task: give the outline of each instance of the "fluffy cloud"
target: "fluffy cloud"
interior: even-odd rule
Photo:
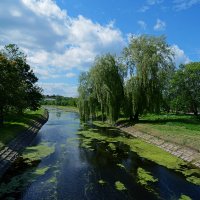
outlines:
[[[67,96],[72,97],[76,97],[78,96],[77,89],[77,85],[73,85],[64,83],[45,83],[41,82],[40,85],[43,89],[44,94],[53,94],[60,95],[67,94]]]
[[[0,35],[2,44],[14,43],[20,46],[20,47],[28,56],[28,61],[40,79],[47,79],[59,77],[61,72],[67,74],[68,70],[76,69],[81,70],[87,70],[96,56],[103,53],[109,52],[118,54],[121,51],[125,44],[121,31],[114,27],[113,22],[111,22],[104,26],[80,15],[75,18],[68,16],[67,11],[62,9],[52,0],[16,0],[10,1],[2,0],[0,3],[0,20],[1,24]]]
[[[145,30],[147,26],[147,24],[142,20],[140,20],[137,22],[141,29]]]
[[[112,22],[105,26],[93,22],[89,19],[85,18],[81,15],[76,18],[70,18],[65,10],[61,10],[53,0],[22,0],[20,1],[14,0],[19,13],[21,13],[21,17],[17,19],[13,17],[13,9],[12,4],[8,2],[4,7],[7,7],[12,15],[8,16],[0,33],[5,44],[11,42],[17,43],[27,51],[30,58],[29,60],[32,65],[49,66],[49,65],[68,69],[69,68],[78,68],[85,67],[85,63],[89,65],[96,55],[100,53],[104,53],[110,51],[118,54],[124,45],[124,40],[120,31],[114,28]],[[5,17],[5,13],[0,14],[1,18]]]
[[[165,30],[166,26],[166,23],[163,21],[159,19],[157,19],[156,24],[154,26],[154,30],[158,31],[162,31]]]
[[[173,53],[174,51],[174,61],[177,67],[181,64],[186,64],[190,62],[190,60],[183,50],[178,47],[178,45],[172,45],[172,48],[171,46]]]
[[[175,0],[173,1],[174,5],[174,9],[178,11],[183,10],[189,9],[191,7],[195,5],[200,4],[200,0]]]

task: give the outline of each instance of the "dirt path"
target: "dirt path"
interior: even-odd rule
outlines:
[[[35,121],[31,124],[30,124],[29,128],[20,134],[5,147],[0,151],[0,177],[2,176],[9,167],[17,158],[22,151],[29,145],[30,145],[37,133],[43,125],[47,122],[48,118],[48,113],[46,110],[44,116]]]
[[[130,134],[135,137],[140,138],[142,139],[148,143],[152,144],[182,159],[187,162],[188,162],[197,167],[200,168],[200,152],[197,151],[184,146],[179,145],[174,143],[168,142],[164,140],[148,134],[141,132],[137,130],[132,126],[128,126],[130,127],[119,127],[121,130]]]

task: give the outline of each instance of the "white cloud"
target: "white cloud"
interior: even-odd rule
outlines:
[[[166,23],[163,21],[159,19],[157,19],[156,24],[154,26],[154,30],[159,31],[164,31],[166,27]]]
[[[10,14],[14,17],[21,17],[22,15],[22,14],[19,10],[15,9],[11,10],[10,9]]]
[[[98,23],[95,23],[91,20],[81,15],[72,18],[68,15],[66,10],[62,10],[56,3],[54,0],[13,0],[11,1],[0,1],[0,22],[1,26],[0,33],[1,41],[3,45],[11,43],[17,44],[28,56],[28,61],[40,79],[58,78],[61,72],[66,75],[68,70],[76,69],[81,70],[86,70],[91,66],[92,62],[97,55],[108,52],[115,53],[120,53],[122,49],[125,45],[125,41],[121,32],[121,31],[114,27],[114,21],[111,22],[106,25],[102,25]]]
[[[74,73],[67,73],[66,76],[67,78],[71,78],[76,77],[76,74]]]
[[[174,53],[174,61],[177,67],[181,64],[186,64],[190,62],[191,62],[191,61],[188,56],[186,56],[185,52],[176,45],[175,44],[171,46],[171,48]]]
[[[145,30],[147,26],[147,24],[142,20],[140,20],[137,22],[141,29]]]
[[[190,8],[191,7],[195,5],[200,4],[200,0],[175,0],[173,1],[174,5],[174,9],[177,11],[185,10]]]
[[[40,16],[43,16],[48,17],[53,19],[54,18],[64,20],[67,18],[67,15],[65,10],[61,10],[54,1],[50,0],[21,0],[25,6],[31,10],[36,14]]]
[[[146,1],[145,5],[140,8],[139,11],[140,12],[145,12],[151,8],[152,6],[157,5],[163,3],[164,0],[146,0]]]
[[[72,84],[71,86],[71,84],[61,83],[42,83],[38,84],[43,88],[43,91],[45,95],[49,95],[53,94],[65,96],[70,97],[77,97],[78,95],[77,90],[77,86]]]

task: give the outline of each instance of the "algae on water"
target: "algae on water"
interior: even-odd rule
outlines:
[[[125,166],[123,164],[117,163],[117,166],[121,168],[121,169],[125,169]]]
[[[116,181],[115,184],[115,188],[120,191],[127,190],[123,183],[119,182],[121,181]]]
[[[139,183],[142,185],[146,186],[149,185],[147,184],[151,182],[153,183],[158,181],[158,179],[156,179],[152,176],[150,172],[147,171],[142,168],[139,167],[137,170],[137,174],[138,182]]]
[[[51,146],[51,147],[46,144],[43,144],[35,146],[27,147],[25,150],[22,155],[22,156],[24,160],[24,161],[28,163],[33,161],[40,160],[45,157],[46,157],[51,154],[55,151],[55,147],[53,146]]]
[[[181,200],[192,200],[189,196],[185,195],[180,195],[182,196],[178,199]]]
[[[97,182],[101,185],[105,185],[107,183],[102,179],[101,179]]]
[[[92,146],[92,142],[101,143],[108,143],[108,148],[115,152],[116,151],[116,147],[115,143],[121,143],[128,146],[130,150],[130,151],[135,152],[141,157],[145,158],[165,167],[172,169],[183,174],[186,178],[186,180],[194,184],[199,185],[200,185],[200,171],[195,169],[183,168],[181,167],[183,166],[187,166],[187,163],[179,158],[151,144],[149,144],[144,141],[140,139],[129,137],[130,138],[126,137],[127,136],[122,133],[117,134],[113,137],[109,132],[106,132],[106,128],[105,129],[105,134],[103,134],[97,129],[89,129],[80,131],[77,133],[81,136],[80,140],[81,146],[90,150],[94,150]],[[146,174],[146,178],[150,178],[151,174]],[[142,170],[139,170],[137,173],[141,175]],[[141,183],[145,183],[145,178],[144,180],[140,180]],[[118,157],[116,153],[112,155],[116,157]],[[99,124],[95,122],[95,125],[98,126]],[[107,129],[111,130],[108,126]],[[155,181],[157,179],[151,179]],[[100,126],[102,127],[102,123]],[[115,130],[119,132],[117,129]],[[118,167],[120,167],[119,164]]]
[[[3,183],[0,186],[0,197],[4,196],[3,195],[11,193],[17,191],[21,190],[29,184],[33,182],[40,176],[45,174],[49,168],[50,167],[44,167],[42,168],[32,169],[22,174],[16,176],[11,179],[7,184]]]

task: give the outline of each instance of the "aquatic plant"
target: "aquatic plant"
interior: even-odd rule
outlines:
[[[153,183],[158,181],[158,179],[155,179],[150,172],[147,171],[142,168],[138,168],[137,170],[137,174],[138,182],[139,183],[142,185],[146,186],[151,182]]]
[[[116,181],[115,184],[115,188],[120,191],[127,190],[127,189],[124,185],[124,184],[119,181]]]

